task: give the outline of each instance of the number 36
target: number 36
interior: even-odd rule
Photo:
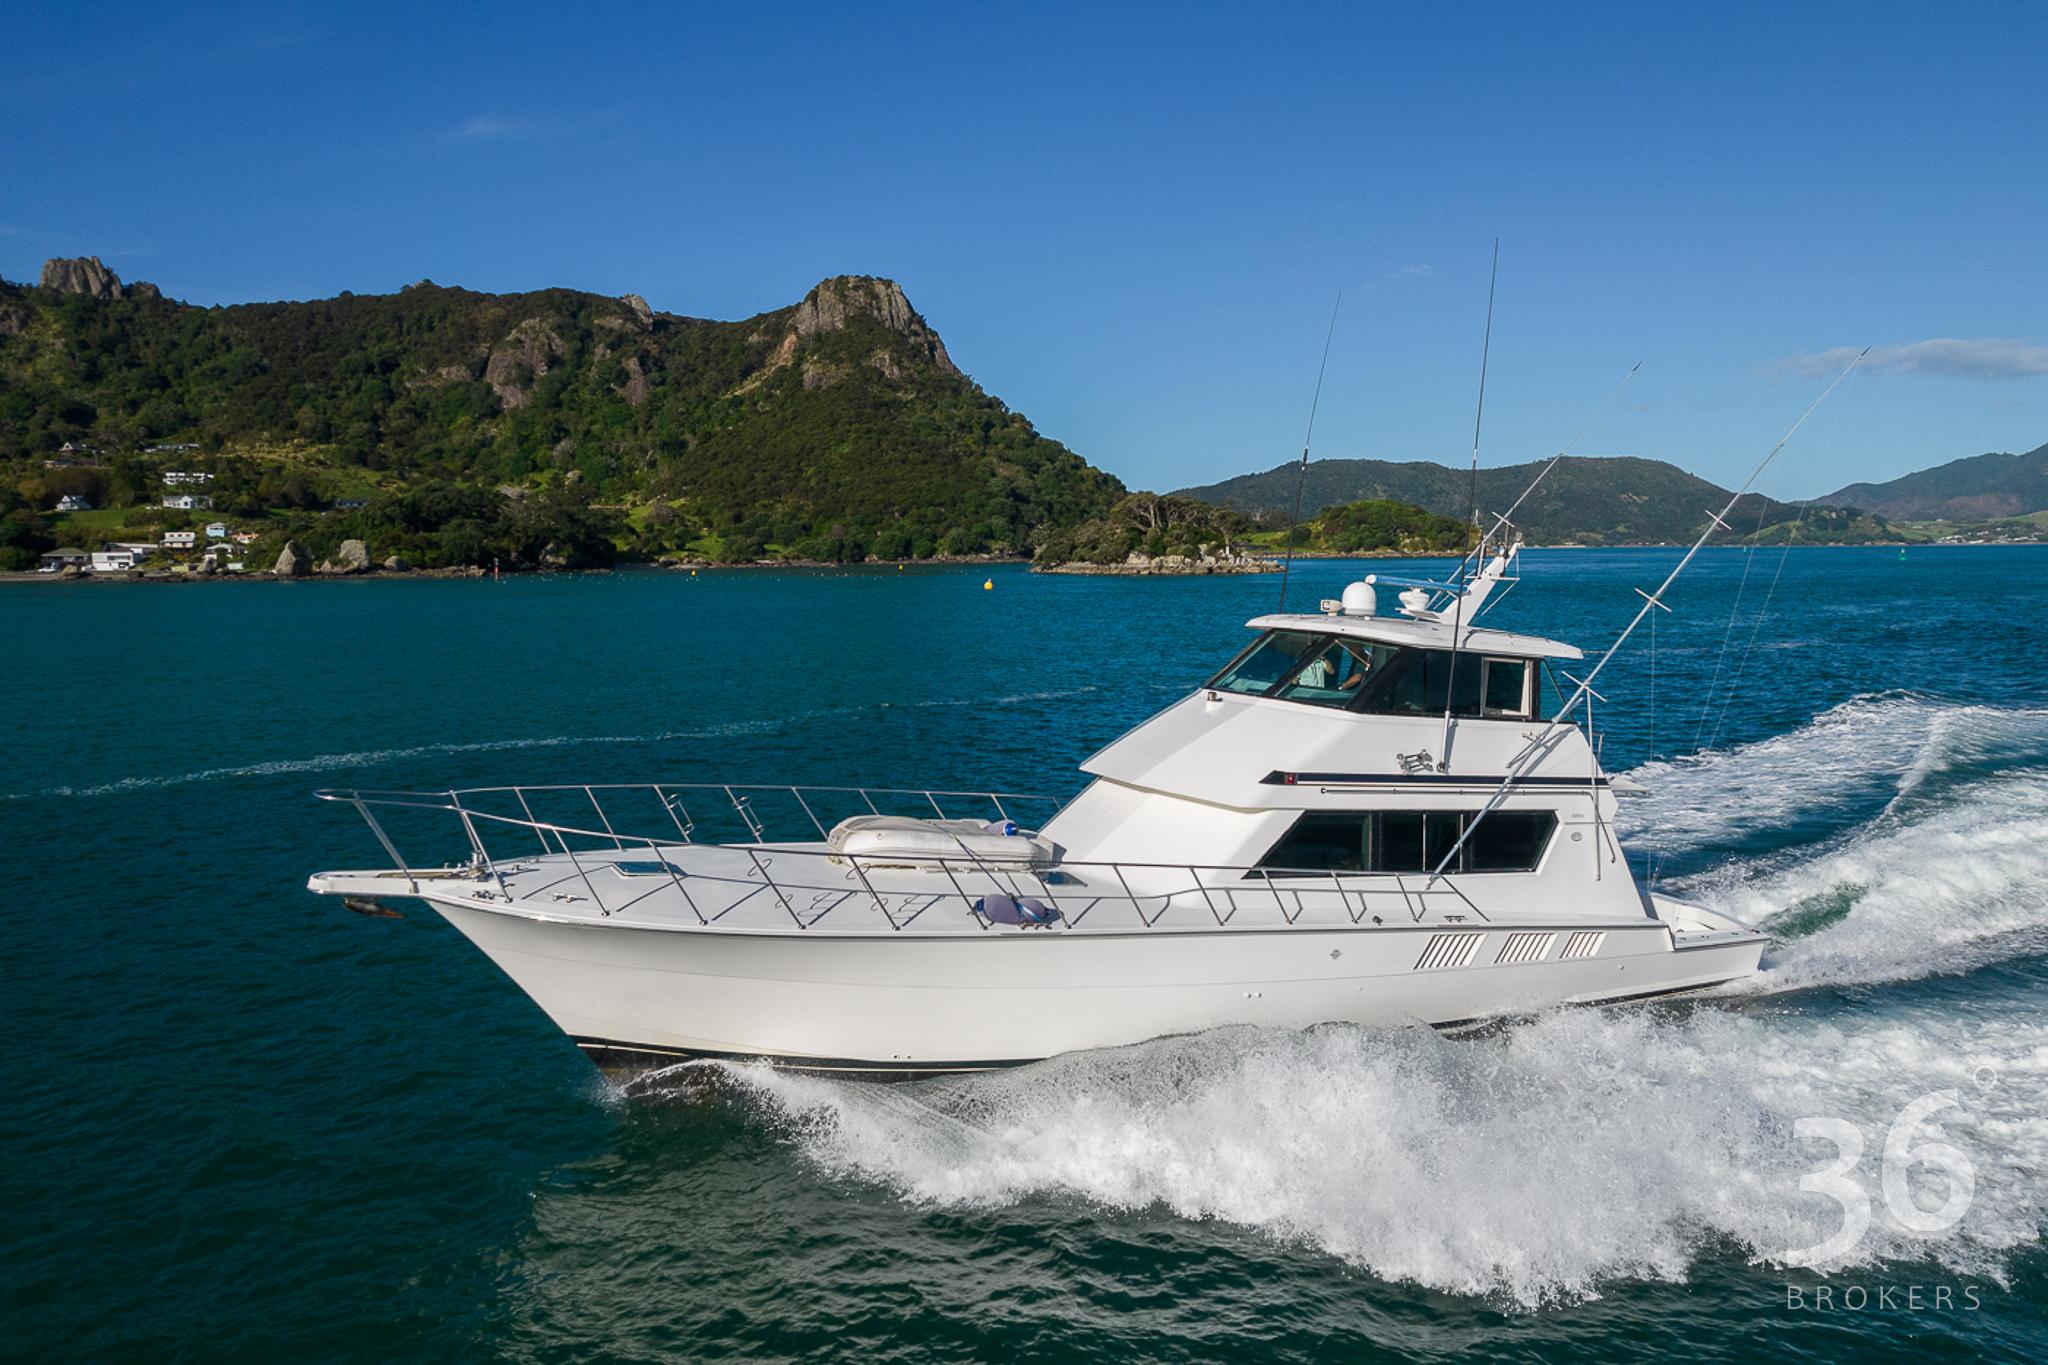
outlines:
[[[1957,1091],[1950,1089],[1925,1094],[1906,1105],[1888,1130],[1881,1159],[1881,1185],[1884,1201],[1893,1218],[1905,1229],[1923,1236],[1939,1233],[1959,1222],[1969,1209],[1974,1193],[1974,1165],[1953,1145],[1935,1141],[1913,1145],[1918,1130],[1934,1113],[1958,1104]],[[1838,1231],[1819,1244],[1785,1253],[1787,1264],[1809,1267],[1835,1260],[1850,1252],[1867,1232],[1873,1216],[1867,1191],[1850,1176],[1862,1156],[1863,1140],[1860,1130],[1845,1120],[1829,1117],[1803,1117],[1795,1121],[1794,1132],[1798,1138],[1825,1138],[1834,1144],[1837,1158],[1825,1168],[1800,1177],[1799,1189],[1832,1197],[1842,1209],[1843,1221]],[[1912,1196],[1907,1174],[1914,1165],[1924,1163],[1943,1172],[1947,1191],[1941,1206],[1931,1211],[1920,1209]]]

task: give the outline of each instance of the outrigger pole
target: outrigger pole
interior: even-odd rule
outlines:
[[[1870,348],[1866,346],[1808,407],[1751,472],[1718,514],[1709,511],[1710,523],[1653,594],[1634,590],[1645,599],[1642,607],[1544,729],[1529,744],[1480,812],[1465,826],[1458,839],[1432,871],[1426,886],[1441,878],[1479,824],[1501,804],[1511,788],[1545,752],[1573,710],[1593,692],[1591,685],[1653,608],[1670,611],[1661,598],[1717,530],[1730,529],[1726,519],[1804,423],[1865,358]]]

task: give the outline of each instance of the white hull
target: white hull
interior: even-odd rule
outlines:
[[[910,1075],[996,1067],[1230,1024],[1302,1027],[1331,1022],[1443,1025],[1552,1007],[1650,997],[1709,986],[1754,973],[1765,939],[1740,929],[1676,934],[1658,919],[1631,924],[1438,926],[1068,934],[1054,930],[947,936],[745,933],[563,921],[428,897],[430,903],[493,960],[568,1034],[607,1069],[657,1066],[692,1056],[755,1057],[802,1068],[886,1075]],[[1510,934],[1550,936],[1541,959],[1502,965]],[[1560,958],[1578,927],[1603,935],[1590,957]]]

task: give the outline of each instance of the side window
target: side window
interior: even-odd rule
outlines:
[[[1460,835],[1479,814],[1475,811],[1404,811],[1358,812],[1304,811],[1257,865],[1276,877],[1338,873],[1422,874],[1433,871],[1459,842]],[[1478,823],[1447,871],[1470,873],[1535,871],[1558,825],[1554,811],[1497,810]]]
[[[1547,810],[1527,811],[1496,810],[1480,823],[1468,841],[1463,854],[1464,867],[1473,872],[1508,871],[1533,871],[1539,865],[1558,823],[1555,813]]]
[[[1282,870],[1279,875],[1292,870],[1356,872],[1370,869],[1371,863],[1368,842],[1372,816],[1360,813],[1311,811],[1303,813],[1257,865]]]
[[[1482,716],[1525,717],[1530,713],[1527,698],[1529,666],[1526,660],[1486,658],[1483,663]]]

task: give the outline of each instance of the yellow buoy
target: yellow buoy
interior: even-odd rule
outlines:
[[[992,590],[993,586],[993,581],[990,579],[984,581],[984,590]]]

